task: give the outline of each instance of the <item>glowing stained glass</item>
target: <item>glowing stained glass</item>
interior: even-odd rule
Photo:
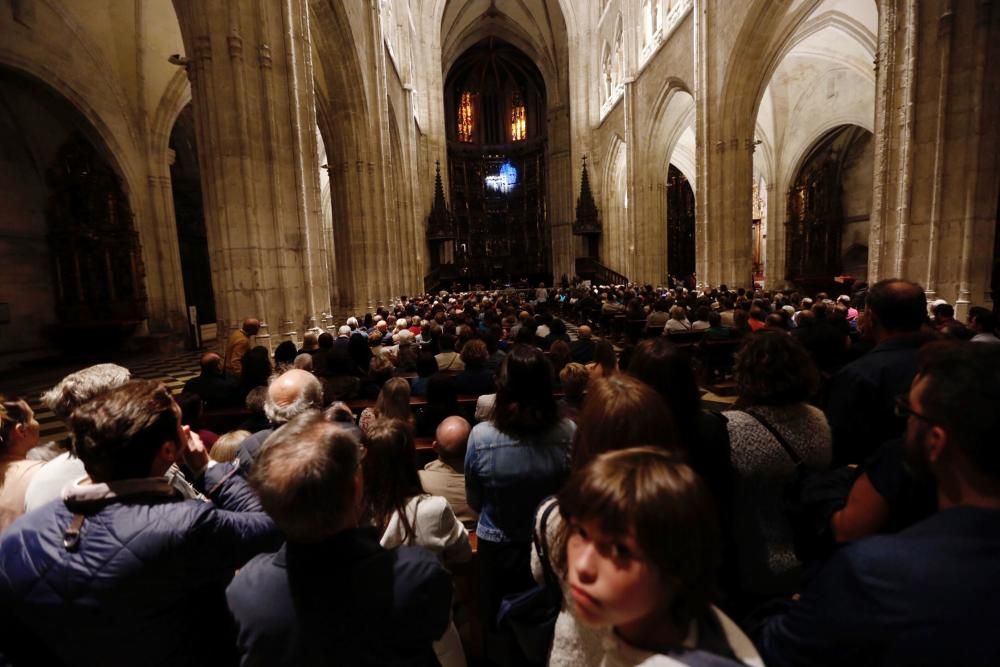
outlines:
[[[462,93],[458,110],[458,137],[459,141],[468,143],[473,141],[474,120],[473,94],[467,91]]]
[[[505,194],[511,192],[517,183],[517,170],[509,162],[505,162],[501,166],[498,173],[485,176],[485,184],[488,189]]]
[[[510,136],[512,141],[523,141],[526,137],[526,114],[524,105],[519,94],[515,93],[512,102]]]

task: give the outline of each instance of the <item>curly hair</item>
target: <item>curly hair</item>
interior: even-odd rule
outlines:
[[[819,373],[812,358],[798,340],[782,332],[760,332],[749,337],[737,356],[734,368],[738,393],[741,403],[748,405],[760,405],[781,406],[795,404],[806,400],[819,388]]]

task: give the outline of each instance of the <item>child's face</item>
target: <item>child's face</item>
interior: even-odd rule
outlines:
[[[621,631],[635,625],[642,625],[652,617],[666,613],[669,603],[667,590],[659,570],[647,560],[632,535],[623,538],[609,535],[603,532],[596,521],[571,522],[567,548],[567,561],[569,592],[578,619],[586,625],[593,627],[613,627]]]

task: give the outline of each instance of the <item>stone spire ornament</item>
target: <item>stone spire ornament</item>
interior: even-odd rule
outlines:
[[[576,215],[573,225],[573,233],[577,235],[599,235],[602,231],[597,207],[590,187],[586,161],[586,155],[582,159],[582,170],[580,192],[576,206]]]
[[[428,217],[427,228],[427,240],[434,241],[452,240],[455,238],[454,219],[447,206],[444,194],[439,161],[436,161],[435,192],[431,211]]]

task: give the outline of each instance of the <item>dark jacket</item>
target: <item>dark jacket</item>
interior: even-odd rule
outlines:
[[[761,655],[768,667],[799,665],[941,665],[990,666],[1000,664],[1000,558],[1000,511],[968,507],[946,509],[898,534],[868,538],[839,551],[789,611],[765,622],[757,640]]]
[[[830,385],[826,413],[833,434],[833,465],[863,463],[884,441],[901,436],[905,426],[905,420],[894,415],[894,401],[897,396],[907,393],[918,366],[919,348],[927,339],[919,335],[892,338],[879,344],[864,356],[849,364],[833,376]]]
[[[575,362],[584,364],[592,362],[594,359],[596,348],[596,342],[592,339],[587,340],[579,339],[570,343],[571,360]]]
[[[487,367],[474,367],[470,366],[456,375],[454,379],[455,388],[459,395],[477,395],[496,393],[496,387],[494,374]]]
[[[246,438],[240,445],[237,451],[236,457],[239,461],[239,466],[240,472],[244,477],[248,476],[250,471],[261,448],[267,439],[279,426],[272,424],[268,428],[256,432]]]
[[[410,666],[437,665],[431,642],[441,637],[450,621],[451,577],[431,552],[415,547],[403,546],[391,551],[380,547],[375,529],[365,528],[345,531],[317,544],[286,543],[277,553],[258,556],[243,568],[228,588],[227,597],[238,628],[238,647],[244,665],[391,665]]]
[[[235,662],[234,631],[227,612],[224,592],[235,571],[255,554],[280,546],[280,535],[243,478],[233,474],[232,466],[223,464],[207,470],[203,487],[214,488],[214,502],[180,499],[165,482],[152,491],[109,498],[54,501],[16,520],[0,540],[0,650],[15,664],[128,665],[226,665]],[[76,547],[64,546],[64,535],[77,513],[84,517]],[[75,488],[98,491],[102,484]]]
[[[205,404],[206,408],[219,408],[241,406],[243,401],[240,392],[239,383],[237,379],[226,374],[207,373],[203,372],[198,376],[187,381],[183,387],[183,391],[197,394]]]

